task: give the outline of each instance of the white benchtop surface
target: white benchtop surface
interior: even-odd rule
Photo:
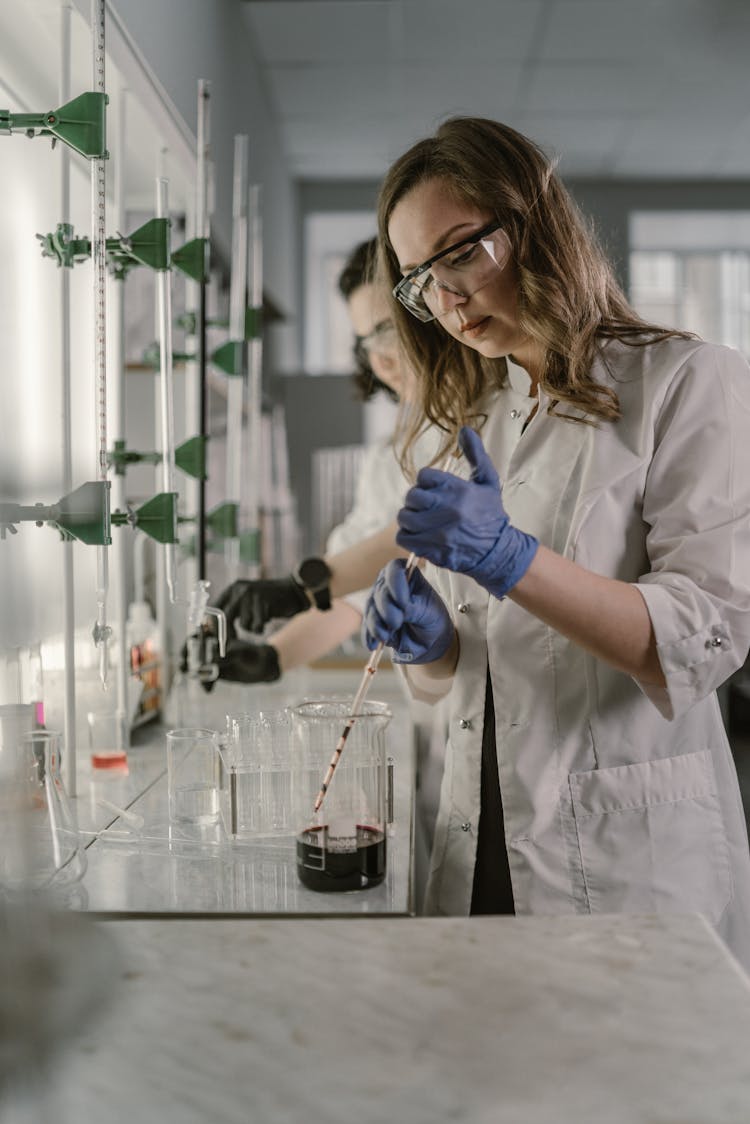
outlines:
[[[62,1124],[131,1124],[134,1120],[166,1124],[432,1124],[449,1121],[495,1124],[739,1124],[750,1121],[750,984],[701,917],[572,917],[545,918],[144,920],[99,922],[120,948],[111,1005],[69,1049],[48,1093]]]

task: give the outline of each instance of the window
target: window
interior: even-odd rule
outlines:
[[[704,339],[734,347],[750,359],[750,212],[686,212],[635,212],[630,219],[630,254],[631,300],[637,311],[649,321],[694,331]]]

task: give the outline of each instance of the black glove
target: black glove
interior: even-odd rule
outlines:
[[[227,643],[226,656],[218,660],[219,678],[234,682],[249,683],[274,682],[282,676],[277,651],[272,645],[248,643],[235,639]]]
[[[260,633],[270,620],[291,617],[310,608],[311,604],[306,592],[291,576],[279,579],[237,580],[225,589],[214,602],[215,606],[223,611],[226,617],[229,638],[235,636],[235,621],[238,617],[241,627],[247,631]]]

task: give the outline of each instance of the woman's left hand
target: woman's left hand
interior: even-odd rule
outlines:
[[[416,485],[410,489],[398,517],[399,529],[395,540],[401,547],[444,568],[469,575],[496,597],[503,597],[525,574],[538,548],[538,540],[512,526],[503,506],[499,478],[478,433],[469,427],[463,427],[459,434],[458,443],[472,469],[469,481],[431,467],[420,470]]]

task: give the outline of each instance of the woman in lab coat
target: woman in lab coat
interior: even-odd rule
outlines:
[[[427,896],[428,913],[701,912],[750,968],[750,856],[736,774],[715,691],[744,662],[750,638],[750,370],[736,351],[644,323],[631,309],[564,187],[542,152],[528,139],[499,123],[471,118],[448,121],[394,164],[380,189],[379,220],[383,267],[397,299],[392,310],[407,354],[419,377],[424,412],[461,452],[451,472],[423,468],[399,515],[398,544],[431,564],[408,575],[403,560],[389,562],[377,579],[365,616],[367,644],[388,643],[419,698],[449,697],[449,740]]]

